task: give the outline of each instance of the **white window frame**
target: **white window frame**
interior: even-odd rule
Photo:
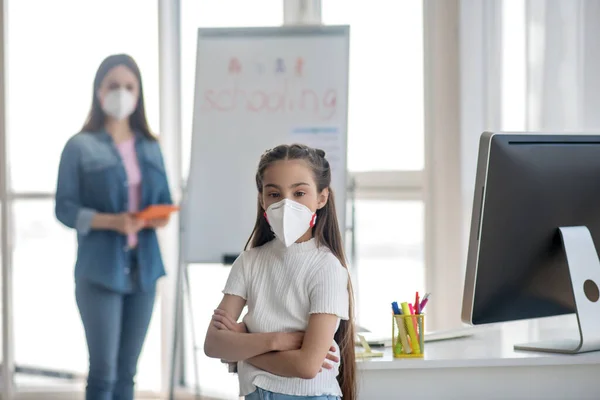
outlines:
[[[419,200],[424,201],[424,170],[392,170],[390,171],[375,171],[353,172],[349,174],[354,184],[354,198],[358,200],[397,200],[404,201]]]
[[[6,40],[7,5],[4,0],[0,0],[0,194],[1,228],[0,235],[2,239],[1,248],[2,256],[1,260],[2,286],[2,385],[2,398],[11,399],[13,394],[13,373],[14,368],[13,325],[12,316],[13,312],[12,301],[12,254],[9,235],[10,229],[11,205],[8,193],[8,150],[6,128],[6,72],[5,68]]]

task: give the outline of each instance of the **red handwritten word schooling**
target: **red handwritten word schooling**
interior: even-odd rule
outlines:
[[[337,90],[330,88],[321,91],[307,88],[291,88],[286,84],[276,89],[244,88],[235,82],[231,87],[206,89],[203,93],[202,112],[233,112],[239,110],[244,110],[251,113],[277,113],[292,112],[307,113],[324,120],[332,119],[337,110]]]

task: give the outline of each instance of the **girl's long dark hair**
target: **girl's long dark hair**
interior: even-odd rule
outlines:
[[[134,59],[130,56],[126,54],[118,54],[109,56],[102,61],[96,73],[93,84],[93,95],[91,108],[81,131],[92,132],[96,132],[104,129],[106,115],[102,109],[98,95],[98,91],[105,77],[111,69],[117,66],[122,65],[126,67],[133,72],[137,79],[139,84],[139,95],[137,104],[135,110],[129,118],[130,126],[132,130],[142,133],[147,139],[156,140],[156,138],[150,129],[148,124],[145,110],[144,95],[140,69]]]
[[[343,266],[347,268],[342,239],[336,212],[334,194],[331,186],[331,168],[325,156],[325,152],[319,149],[315,149],[302,145],[296,144],[292,145],[282,145],[265,152],[261,158],[256,176],[256,183],[258,191],[257,217],[253,231],[246,245],[246,249],[258,247],[274,239],[274,235],[264,215],[260,200],[263,189],[263,179],[266,169],[276,161],[285,160],[305,160],[312,170],[319,194],[325,189],[329,189],[329,197],[325,206],[317,211],[316,225],[313,229],[313,235],[318,245],[324,245],[335,255]],[[341,359],[340,372],[338,376],[338,381],[342,390],[344,400],[356,400],[356,380],[354,314],[353,290],[350,279],[348,286],[349,300],[349,320],[341,322],[334,338],[340,347]]]

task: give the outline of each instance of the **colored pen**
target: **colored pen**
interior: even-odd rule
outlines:
[[[426,293],[422,300],[421,299],[420,308],[420,312],[422,313],[424,308],[428,301],[428,299],[430,295],[430,293]]]
[[[417,290],[415,297],[414,308],[415,306],[415,312],[416,314],[420,314],[420,306],[419,297],[419,293]]]
[[[397,302],[394,301],[392,304],[392,308],[395,315],[396,324],[398,328],[398,337],[396,345],[398,347],[395,349],[398,353],[402,351],[407,354],[409,354],[412,352],[409,340],[408,339],[406,329],[404,323],[403,317],[401,316],[402,312],[398,306]]]
[[[420,354],[421,350],[419,340],[417,337],[416,326],[416,322],[414,317],[407,317],[413,319],[413,323],[411,323],[406,318],[405,321],[406,329],[408,333],[410,340],[412,349],[414,354]],[[404,315],[411,316],[411,312],[407,302],[402,302],[401,305]]]
[[[418,326],[416,318],[412,317],[411,319],[414,327],[416,338],[416,340],[420,342]],[[408,304],[411,315],[415,315],[416,310],[415,309],[411,303]]]
[[[420,348],[422,352],[424,348],[424,340],[423,323],[423,319],[421,318],[420,317],[418,323],[419,327],[419,336]]]
[[[430,295],[430,293],[426,293],[423,297],[420,302],[420,305],[422,305],[424,301],[428,299]]]

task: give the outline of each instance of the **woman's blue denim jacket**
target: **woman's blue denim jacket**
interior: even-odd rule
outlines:
[[[130,256],[126,236],[115,231],[91,229],[91,221],[96,213],[122,213],[128,211],[128,187],[127,176],[120,156],[110,135],[102,132],[80,132],[69,139],[62,152],[57,181],[55,213],[58,220],[68,227],[76,229],[78,242],[77,259],[75,269],[75,281],[82,279],[116,291],[126,291],[130,281]],[[135,146],[142,176],[140,209],[155,204],[171,204],[172,201],[161,150],[158,142],[149,139],[137,132]],[[151,290],[157,279],[165,274],[155,229],[143,229],[138,234],[138,271],[140,290]]]

